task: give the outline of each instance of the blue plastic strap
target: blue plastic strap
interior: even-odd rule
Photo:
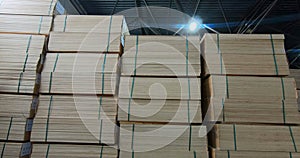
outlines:
[[[51,72],[55,72],[58,61],[59,57],[59,53],[56,54],[56,59],[53,67],[53,71]]]
[[[279,75],[277,62],[275,50],[273,38],[272,34],[270,34],[271,44],[272,46],[273,58],[275,66],[276,75]]]
[[[109,28],[108,36],[107,47],[106,51],[109,52],[110,44],[111,31],[112,19],[113,16],[111,15],[110,19]]]
[[[49,89],[48,93],[51,93],[52,83],[53,72],[50,72],[50,78],[49,85]]]
[[[234,150],[237,151],[237,143],[236,140],[237,142],[236,133],[236,126],[237,125],[233,124],[233,128],[234,138]]]
[[[43,20],[43,16],[41,16],[40,19],[38,30],[38,34],[40,34]]]
[[[223,97],[222,100],[222,106],[223,118],[223,122],[225,122],[225,102]]]
[[[192,139],[192,126],[190,124],[189,135],[189,151],[191,151]]]
[[[133,152],[134,150],[134,134],[135,128],[135,124],[133,124],[132,127],[132,137],[131,148]]]
[[[32,35],[30,35],[27,43],[26,54],[25,60],[23,66],[23,70],[21,71],[25,72],[26,67],[29,55],[30,54],[28,54],[32,39]]]
[[[102,144],[100,154],[100,158],[102,158],[103,152],[103,146]]]
[[[283,78],[281,76],[281,80],[282,92],[282,99],[285,100],[286,99],[285,92],[285,87]]]
[[[139,41],[139,37],[137,34],[136,39],[136,50],[135,57],[134,72],[134,76],[132,78],[131,90],[130,95],[128,107],[128,114],[127,112],[128,116],[128,121],[130,121],[130,108],[133,95],[135,82],[136,71],[137,61],[138,49]]]
[[[49,7],[48,11],[48,15],[50,15],[53,2],[53,0],[52,0]]]
[[[228,99],[230,95],[229,94],[229,85],[228,76],[225,76],[226,80],[226,91],[227,99]]]
[[[102,139],[102,132],[103,120],[101,118],[100,122],[100,126],[99,139],[99,143],[100,145],[102,141],[101,137]]]
[[[52,106],[53,95],[52,97],[51,95],[49,104],[48,108],[48,112],[46,124],[46,129],[45,138],[45,142],[47,142],[48,138],[48,133],[49,125],[51,112]]]
[[[48,144],[47,150],[46,153],[46,158],[48,158],[49,153],[51,144]]]
[[[6,145],[7,140],[8,141],[11,129],[13,117],[11,117],[10,121],[9,126],[6,137],[6,141],[3,145],[1,154],[1,158],[3,158]]]
[[[67,20],[68,15],[65,15],[64,23],[63,32],[67,31],[66,30]]]
[[[290,151],[289,154],[290,158],[293,158],[292,153]]]
[[[230,158],[231,158],[230,152],[231,151],[227,150],[227,157]]]
[[[20,91],[21,82],[23,77],[23,73],[22,71],[19,75],[18,85],[17,92],[18,94]]]
[[[297,150],[297,148],[294,137],[293,132],[291,126],[289,126],[290,135],[293,143],[295,152],[299,152]]]
[[[282,106],[283,120],[284,124],[286,124],[286,119],[285,106],[285,102],[286,101],[282,100]]]
[[[196,151],[193,152],[194,158],[198,158],[197,157]]]

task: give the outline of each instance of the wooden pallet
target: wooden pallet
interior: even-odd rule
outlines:
[[[78,158],[97,158],[101,157],[106,158],[117,158],[118,152],[116,148],[104,146],[92,145],[85,145],[59,144],[34,144],[32,153],[31,158],[38,158],[42,157],[55,158],[63,158],[67,157]]]
[[[33,15],[44,15],[49,16],[53,15],[54,9],[56,5],[57,0],[46,0],[40,1],[42,0],[17,0],[19,1],[11,0],[4,0],[1,2],[0,9],[0,13],[3,14],[14,14]]]
[[[0,15],[0,21],[4,22],[2,24],[1,22],[0,31],[2,33],[11,33],[30,34],[40,34],[47,35],[49,34],[52,22],[52,17],[48,16],[37,16],[19,15]]]
[[[284,49],[284,35],[250,35],[216,34],[206,34],[203,38],[201,43],[203,48],[202,52],[204,56],[205,75],[212,74],[240,75],[261,76],[289,76],[289,70],[288,65]]]
[[[200,70],[201,72],[200,63],[200,49],[198,46],[199,41],[198,37],[193,36],[187,38],[179,36],[125,36],[125,45],[124,49],[125,51],[122,57],[122,75],[127,76],[133,76],[131,75],[139,76],[200,76]]]
[[[124,32],[125,34],[125,29],[124,31],[122,26],[127,27],[126,23],[124,21],[124,16],[120,15],[107,16],[83,15],[57,15],[54,19],[53,27],[53,31],[56,32],[79,32],[84,33],[82,32],[91,33],[108,33],[110,30],[110,33],[118,33],[120,34]]]
[[[115,73],[117,72],[118,60],[118,54],[100,54],[78,53],[77,54],[71,53],[48,53],[46,57],[45,63],[44,65],[43,72],[100,72],[104,71],[106,73]]]
[[[20,95],[4,94],[0,94],[0,116],[7,117],[23,117],[28,118],[30,117],[30,113],[32,101],[33,96],[31,95]]]
[[[113,97],[102,97],[102,104],[100,104],[101,97],[91,96],[92,97],[84,96],[51,96],[42,95],[40,98],[38,110],[34,121],[32,133],[32,141],[37,142],[83,143],[96,143],[115,144],[115,126],[116,128],[115,122],[117,111],[117,103]]]
[[[218,124],[220,125],[215,125],[214,129],[211,131],[210,138],[212,140],[210,145],[218,150],[222,150],[247,151],[266,151],[287,152],[297,152],[298,146],[300,139],[299,131],[300,129],[298,126],[277,126],[255,125],[246,125],[224,124]]]
[[[296,99],[292,100],[261,100],[263,99],[258,100],[254,98],[244,99],[229,99],[215,98],[208,101],[207,103],[210,104],[212,110],[211,115],[212,120],[221,122],[226,123],[262,123],[285,124],[300,124],[300,115],[298,111],[298,108]]]
[[[40,58],[41,53],[43,52],[45,40],[45,36],[39,35],[27,35],[7,34],[0,34],[0,57],[1,55],[0,61],[0,65],[1,71],[6,70],[4,71],[17,72],[36,71],[37,65]]]
[[[119,98],[124,98],[131,99],[129,98],[138,99],[164,99],[199,100],[201,99],[200,86],[200,78],[162,78],[140,77],[121,77],[120,82]]]
[[[119,99],[118,104],[119,108],[118,109],[118,120],[121,121],[145,122],[150,122],[173,123],[202,123],[201,105],[201,101],[173,100],[156,100],[132,99],[130,102],[130,99]]]
[[[225,151],[213,150],[212,153],[212,158],[229,158],[227,157],[234,158],[251,158],[255,157],[262,158],[296,158],[300,157],[300,154],[298,153],[292,152],[268,152],[250,151]]]
[[[205,127],[200,128],[200,126],[168,125],[162,125],[140,124],[120,124],[120,144],[121,156],[122,158],[131,157],[133,154],[139,157],[149,157],[152,153],[153,157],[160,157],[168,155],[174,155],[174,151],[178,153],[178,157],[183,156],[189,156],[194,155],[194,151],[198,156],[207,157],[207,142],[206,137],[199,137],[199,130],[207,131]],[[162,127],[164,132],[160,131]],[[152,151],[153,152],[145,153],[148,151]],[[154,150],[158,150],[157,152]]]
[[[295,78],[296,82],[297,89],[300,90],[300,69],[290,69],[291,75],[289,76]]]

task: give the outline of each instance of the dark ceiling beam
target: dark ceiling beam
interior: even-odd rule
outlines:
[[[116,9],[119,2],[119,0],[116,0],[112,11],[111,14],[112,16],[114,14]]]
[[[74,0],[69,2],[71,2],[71,3],[76,9],[80,14],[86,15],[87,13],[87,12],[78,0]]]

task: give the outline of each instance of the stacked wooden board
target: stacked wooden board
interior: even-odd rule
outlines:
[[[38,158],[42,157],[55,158],[63,158],[67,157],[78,158],[97,158],[101,157],[106,158],[117,158],[118,152],[116,148],[104,146],[87,145],[83,145],[59,144],[34,144],[33,146],[31,158]]]
[[[298,108],[300,112],[300,69],[292,69],[290,70],[291,72],[291,77],[294,77],[296,81],[297,90],[298,98]]]
[[[261,76],[285,76],[289,75],[289,70],[287,61],[286,56],[284,50],[284,35],[267,35],[263,34],[259,35],[245,35],[223,34],[206,34],[203,38],[201,42],[203,47],[203,51],[202,53],[205,59],[206,68],[205,73],[208,74],[220,75],[219,74],[234,75]]]
[[[155,157],[187,157],[191,158],[196,157],[207,157],[207,140],[206,136],[202,137],[199,136],[200,129],[206,132],[206,128],[204,127],[189,125],[165,125],[143,124],[121,124],[120,131],[120,158],[127,158],[134,157],[141,158],[148,157],[146,158]]]
[[[200,58],[199,41],[198,37],[189,36],[185,37],[175,36],[125,36],[125,42],[124,53],[121,60],[121,76],[119,88],[118,111],[118,121],[120,121],[120,158],[138,157],[208,157],[208,151],[206,137],[199,137],[200,128],[206,132],[206,126],[201,126],[202,120],[201,103]],[[169,123],[173,125],[166,125]]]
[[[48,51],[53,52],[88,52],[97,53],[101,52],[112,53],[117,53],[121,54],[122,48],[120,41],[123,37],[124,34],[128,34],[128,29],[123,16],[90,16],[68,15],[57,15],[54,21],[54,29],[50,35]]]
[[[1,157],[4,158],[14,158],[18,157],[29,158],[28,154],[28,150],[25,150],[25,148],[26,147],[30,147],[30,144],[13,143],[9,142],[10,143],[6,143],[0,142],[0,149]],[[20,150],[21,148],[24,149],[24,150]]]
[[[217,122],[209,135],[209,142],[211,149],[211,157],[216,158],[227,156],[231,157],[231,153],[240,157],[255,157],[259,152],[279,152],[279,155],[285,155],[289,156],[288,152],[297,152],[297,143],[298,127],[293,125],[299,124],[300,115],[298,111],[296,96],[295,79],[286,76],[290,74],[284,50],[284,37],[281,35],[246,35],[206,34],[201,42],[203,57],[204,61],[202,73],[206,76],[203,82],[203,104],[206,111],[206,116],[212,123]],[[265,153],[261,153],[258,157],[267,157]],[[253,155],[248,155],[251,151]]]

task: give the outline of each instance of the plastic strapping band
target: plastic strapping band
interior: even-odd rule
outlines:
[[[271,33],[270,35],[271,43],[272,47],[273,57],[275,66],[276,74],[277,75],[279,75],[278,71],[278,67],[277,62],[275,51],[273,37]]]
[[[104,81],[106,80],[104,80],[105,76],[105,72],[104,74],[106,62],[107,57],[107,53],[106,55],[105,53],[103,61],[101,75],[102,73],[102,84],[101,82],[102,87],[101,91],[100,102],[98,112],[98,121],[100,118],[101,109],[102,105],[103,99],[102,95],[104,94],[105,85]]]
[[[225,122],[225,107],[224,98],[222,98],[222,106],[223,118],[223,122]]]
[[[190,124],[189,137],[189,152],[191,149],[192,141],[191,136],[192,138],[191,134],[192,136],[192,126]]]
[[[225,76],[226,82],[226,93],[228,99],[229,97],[229,85],[228,76]]]
[[[100,145],[102,141],[101,137],[102,139],[102,130],[103,120],[100,120],[100,126],[99,139],[99,143]]]
[[[285,106],[285,102],[286,101],[282,100],[282,106],[283,120],[284,124],[286,124],[286,119]]]
[[[233,124],[233,128],[234,138],[234,148],[236,152],[237,150],[237,143],[236,140],[237,142],[236,135],[236,126],[237,125]]]
[[[285,87],[283,78],[281,77],[282,93],[282,99],[285,100],[286,99],[285,92]]]
[[[103,152],[103,145],[102,145],[100,153],[100,158],[102,158]]]
[[[40,34],[43,20],[43,16],[41,16],[40,19],[38,31],[38,34]]]
[[[190,101],[191,97],[190,90],[190,85],[189,70],[188,66],[189,60],[189,48],[188,33],[186,36],[186,76],[188,80],[188,98],[189,96],[187,103],[188,118],[188,122],[190,125]]]
[[[227,150],[227,157],[230,158],[231,158],[230,152],[231,151]]]
[[[293,158],[292,153],[290,151],[289,154],[290,158]]]
[[[63,32],[67,31],[66,30],[67,20],[68,15],[65,15],[64,23]]]
[[[135,156],[134,154],[135,154],[133,149],[132,151],[132,158],[136,157]]]
[[[197,155],[195,150],[193,153],[194,154],[194,158],[197,158]]]
[[[51,144],[48,144],[47,150],[46,153],[46,158],[48,158],[49,153]]]
[[[23,77],[23,72],[21,72],[19,76],[18,86],[17,93],[21,92],[20,91],[21,82]]]
[[[30,35],[28,41],[26,51],[26,55],[25,60],[23,66],[23,72],[25,72],[26,67],[29,55],[30,54],[28,54],[32,39],[32,35]]]
[[[52,84],[52,80],[53,72],[50,72],[50,76],[49,87],[49,93],[51,93]]]
[[[130,95],[128,107],[128,121],[130,121],[130,110],[131,102],[133,94],[135,81],[136,71],[137,61],[138,49],[139,41],[139,37],[137,34],[136,39],[136,50],[135,57],[134,72],[134,76],[132,78],[132,82]]]
[[[135,128],[135,124],[133,124],[132,127],[132,137],[131,148],[133,152],[134,150],[134,134]]]
[[[6,145],[6,142],[7,142],[9,137],[12,124],[13,117],[11,117],[9,126],[6,138],[6,140],[5,144],[4,142],[1,154],[1,158],[3,158]]]
[[[48,15],[50,15],[53,2],[53,0],[52,0],[49,7],[48,11]]]
[[[51,95],[49,104],[48,109],[48,113],[47,117],[46,128],[45,140],[47,143],[48,137],[48,132],[50,117],[52,105],[53,95],[52,97]]]
[[[106,50],[108,53],[110,46],[110,40],[111,32],[112,18],[112,14],[110,18],[109,28],[108,37],[107,46],[107,50]]]
[[[220,36],[221,35],[217,34],[217,46],[218,52],[220,59],[220,73],[223,74],[223,61],[222,54],[220,50]]]
[[[55,72],[58,61],[59,57],[59,53],[57,53],[55,61],[53,68],[53,71],[51,72]]]
[[[293,134],[293,132],[291,126],[289,126],[290,135],[293,143],[295,152],[299,152],[297,150],[297,148]]]

